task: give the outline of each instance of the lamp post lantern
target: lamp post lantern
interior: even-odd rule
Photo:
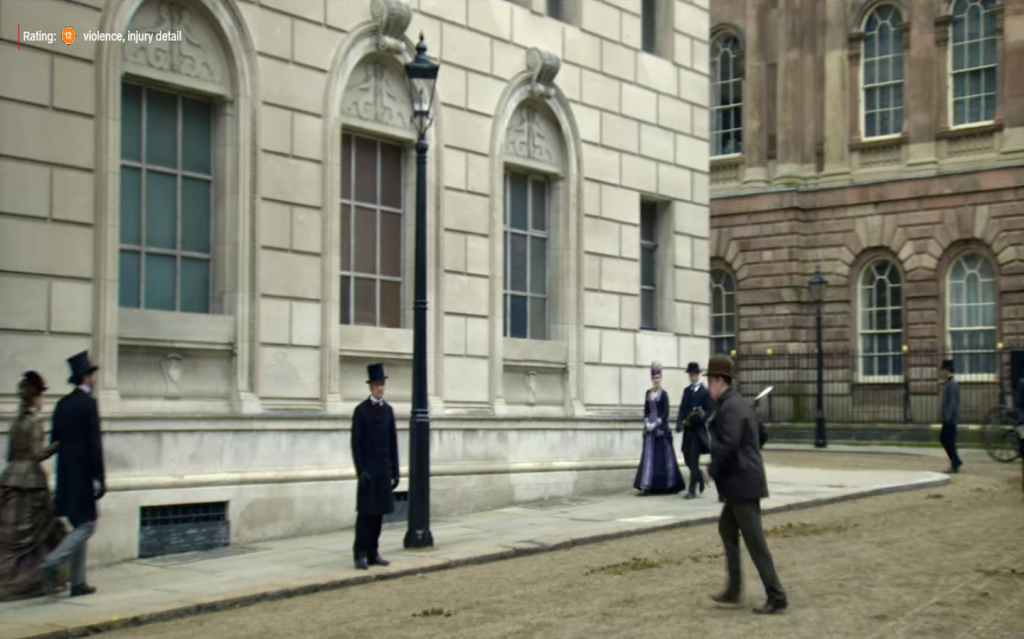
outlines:
[[[817,373],[816,406],[815,437],[815,448],[827,448],[826,427],[823,406],[823,386],[824,364],[822,316],[822,304],[825,287],[828,283],[821,274],[819,265],[809,283],[811,299],[815,305],[816,331]]]
[[[412,119],[418,133],[416,148],[416,200],[415,225],[413,386],[410,437],[409,479],[410,491],[407,532],[404,539],[404,548],[426,548],[434,545],[430,527],[430,443],[427,374],[427,242],[426,235],[427,179],[426,170],[428,146],[425,135],[432,122],[431,112],[439,66],[426,56],[427,47],[421,32],[415,58],[405,66],[411,97]]]

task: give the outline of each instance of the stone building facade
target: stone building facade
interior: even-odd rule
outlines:
[[[347,416],[366,395],[366,364],[383,360],[390,375],[389,396],[399,415],[404,469],[411,393],[414,153],[404,69],[419,33],[441,64],[428,161],[429,335],[434,514],[628,484],[638,452],[635,426],[652,359],[664,363],[668,389],[681,391],[686,361],[706,359],[709,333],[708,0],[546,2],[538,0],[0,0],[2,82],[0,103],[0,411],[13,414],[15,382],[23,370],[40,370],[58,393],[66,377],[65,358],[86,348],[101,367],[97,393],[104,425],[109,487],[92,561],[134,557],[149,508],[220,503],[235,542],[335,529],[355,516]],[[95,41],[87,33],[156,33],[183,33],[181,42]],[[13,36],[15,23],[25,32],[78,32],[73,44]]]
[[[813,348],[815,319],[807,284],[818,265],[828,282],[823,311],[825,349],[853,353],[850,370],[829,376],[872,394],[904,379],[903,352],[953,356],[963,379],[990,383],[999,371],[997,350],[1024,344],[1024,3],[995,0],[719,0],[713,4],[711,53],[712,331],[716,348],[754,353],[807,351]],[[936,361],[929,360],[912,378],[934,382]],[[921,392],[934,394],[933,383]]]

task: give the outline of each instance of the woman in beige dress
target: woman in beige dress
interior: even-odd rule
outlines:
[[[45,419],[40,416],[46,385],[39,373],[26,372],[18,385],[19,411],[9,433],[7,464],[0,478],[0,601],[25,598],[42,594],[41,562],[60,542],[66,534],[65,526],[55,515],[46,476],[40,463],[54,454],[59,444],[45,445]],[[66,581],[66,575],[60,575],[62,583]]]

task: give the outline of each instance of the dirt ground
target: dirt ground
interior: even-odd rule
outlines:
[[[786,614],[767,618],[750,613],[764,599],[760,582],[744,550],[745,604],[739,608],[717,607],[707,596],[723,587],[724,567],[715,525],[645,535],[556,552],[377,583],[106,634],[114,638],[216,639],[454,639],[741,638],[790,639],[861,638],[1006,639],[1024,637],[1024,514],[1019,463],[1011,466],[973,457],[948,486],[860,500],[765,517],[765,530],[792,607]],[[942,470],[942,459],[899,456],[797,453],[766,454],[768,463],[815,467],[826,461],[846,468]]]

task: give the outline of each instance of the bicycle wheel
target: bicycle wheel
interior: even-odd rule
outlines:
[[[987,422],[983,427],[981,434],[982,443],[988,455],[995,461],[1002,463],[1011,463],[1017,460],[1019,456],[1018,438],[1014,428],[1015,422],[1013,411],[1003,408],[996,408],[990,412]]]

